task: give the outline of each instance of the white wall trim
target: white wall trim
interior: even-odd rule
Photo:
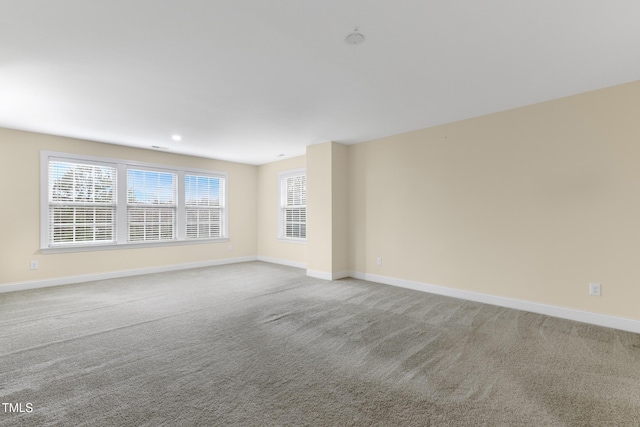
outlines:
[[[331,273],[319,271],[311,270],[307,269],[306,272],[307,276],[321,279],[326,280],[332,280],[332,276]]]
[[[254,255],[248,257],[243,257],[222,259],[190,263],[183,264],[169,265],[139,269],[109,272],[77,276],[72,276],[34,281],[11,283],[0,286],[0,293],[19,291],[40,288],[81,283],[85,282],[149,274],[188,269],[197,268],[252,261],[258,260]]]
[[[307,269],[307,276],[331,281],[332,280],[336,280],[344,278],[351,276],[350,271],[336,272],[332,273],[312,270]]]
[[[341,272],[336,272],[332,273],[332,280],[337,280],[345,278],[350,277],[350,272],[348,271],[343,271]]]
[[[299,262],[282,259],[275,258],[262,256],[257,256],[257,260],[260,261],[277,264],[294,267],[299,268],[306,269],[306,263]]]
[[[637,333],[640,333],[640,321],[631,319],[618,317],[573,309],[510,298],[496,296],[435,285],[388,277],[351,271],[349,275],[358,279],[400,287],[446,296],[515,309],[571,320],[601,326]]]

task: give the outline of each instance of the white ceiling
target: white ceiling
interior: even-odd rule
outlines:
[[[153,145],[168,147],[171,152],[256,164],[278,160],[278,153],[289,157],[304,154],[305,146],[330,140],[349,144],[472,117],[640,79],[640,0],[395,0],[55,0],[0,0],[0,126],[152,149]],[[365,37],[363,45],[348,45],[344,39],[356,26]],[[182,142],[171,141],[171,134],[182,134]]]

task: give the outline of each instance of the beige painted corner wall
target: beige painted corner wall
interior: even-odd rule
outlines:
[[[331,142],[307,146],[307,148],[307,237],[307,270],[313,274],[322,273],[330,276],[332,272],[332,236],[332,182],[331,173],[332,155]]]
[[[307,192],[308,196],[307,213],[308,226],[307,274],[317,277],[334,279],[349,276],[347,228],[348,230],[348,150],[347,146],[334,142],[326,142],[307,147]]]
[[[278,239],[279,181],[279,173],[295,169],[306,168],[306,156],[295,157],[258,166],[258,201],[257,205],[258,213],[258,258],[302,266],[306,266],[307,260],[307,244]]]
[[[628,84],[445,125],[349,146],[349,264],[352,271],[390,277],[640,320],[640,182],[640,81]],[[602,284],[602,297],[592,297],[587,294],[590,281]],[[382,266],[376,266],[376,257],[382,257]]]
[[[0,211],[0,223],[4,226],[0,245],[0,286],[8,284],[158,267],[255,256],[257,252],[257,166],[248,165],[125,147],[114,145],[0,128],[0,176],[3,182],[13,183],[0,188],[4,207]],[[165,246],[153,248],[123,249],[74,253],[40,254],[40,150],[48,150],[161,164],[183,166],[224,172],[228,172],[228,184],[229,240],[224,242],[178,246]],[[31,260],[39,262],[39,270],[29,270]],[[233,245],[233,250],[229,251],[229,245]]]
[[[348,146],[341,144],[332,142],[331,181],[332,205],[332,215],[331,219],[332,225],[332,274],[339,277],[349,275],[348,250]]]

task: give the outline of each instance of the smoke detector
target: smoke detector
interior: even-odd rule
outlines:
[[[353,32],[347,35],[345,39],[346,43],[352,45],[356,45],[360,44],[364,42],[364,35],[358,32],[358,28],[356,27]]]

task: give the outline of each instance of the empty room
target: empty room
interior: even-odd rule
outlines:
[[[640,425],[640,3],[631,1],[481,2],[328,0],[152,1],[0,0],[0,224],[0,426],[579,426]]]

